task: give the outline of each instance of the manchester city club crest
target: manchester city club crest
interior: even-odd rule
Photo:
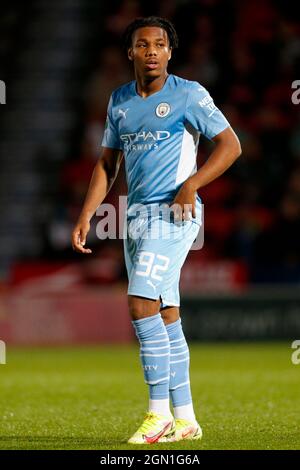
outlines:
[[[157,116],[162,118],[165,117],[169,114],[170,110],[170,106],[169,104],[164,102],[165,103],[160,103],[156,108],[156,114]]]

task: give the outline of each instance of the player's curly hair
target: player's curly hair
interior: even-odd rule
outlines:
[[[169,47],[173,49],[178,48],[178,38],[177,33],[173,24],[168,19],[155,16],[151,16],[147,17],[139,17],[129,24],[123,34],[122,39],[123,46],[126,51],[132,46],[132,36],[134,32],[138,29],[142,27],[147,27],[152,26],[159,27],[165,30],[167,33],[169,41]]]

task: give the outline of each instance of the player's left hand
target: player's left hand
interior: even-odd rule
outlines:
[[[189,220],[191,215],[194,219],[196,216],[196,191],[191,186],[188,179],[181,187],[176,196],[171,206],[174,211],[174,217],[176,221]]]

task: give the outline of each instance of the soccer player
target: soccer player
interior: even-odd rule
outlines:
[[[149,407],[143,422],[128,442],[134,444],[146,444],[202,438],[202,431],[194,414],[189,373],[189,349],[181,326],[179,287],[180,270],[201,226],[201,199],[196,192],[222,174],[241,154],[239,140],[221,111],[215,106],[211,97],[205,88],[198,83],[167,73],[167,67],[173,50],[178,44],[177,34],[171,22],[166,19],[152,16],[138,19],[129,24],[124,34],[124,43],[128,56],[134,67],[135,79],[113,91],[109,101],[106,124],[99,161],[96,163],[82,211],[72,234],[72,249],[82,253],[91,253],[90,249],[85,247],[87,234],[90,228],[90,220],[110,189],[116,177],[121,161],[124,155],[128,188],[127,211],[125,221],[128,234],[124,241],[124,252],[129,281],[128,288],[128,302],[132,323],[140,345],[140,355],[145,381],[149,388]],[[197,172],[196,160],[199,137],[201,133],[215,143],[213,152]],[[163,203],[165,208],[156,212],[151,209]],[[172,403],[174,418],[170,410],[170,399]],[[168,216],[168,208],[175,210]]]

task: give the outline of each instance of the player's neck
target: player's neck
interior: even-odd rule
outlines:
[[[169,75],[167,71],[164,71],[166,72],[162,75],[158,77],[149,79],[148,77],[141,77],[136,74],[137,93],[142,97],[145,98],[152,94],[157,92],[163,87],[168,76]]]

